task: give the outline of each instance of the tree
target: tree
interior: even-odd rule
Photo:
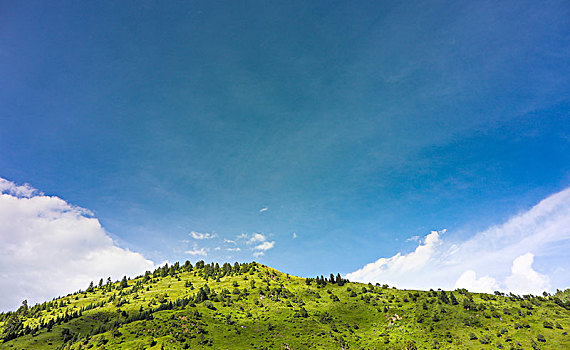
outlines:
[[[27,300],[23,300],[22,305],[18,308],[17,313],[18,313],[24,316],[27,314],[28,310],[28,304]]]
[[[335,279],[336,284],[339,284],[337,285],[342,286],[343,282],[342,284],[342,278],[340,274],[341,273],[337,273],[336,280]]]
[[[128,286],[128,284],[126,276],[125,275],[121,281],[120,286],[122,288],[127,288]]]
[[[196,298],[196,302],[202,302],[208,299],[208,295],[207,294],[201,286],[197,294]]]
[[[9,318],[4,327],[3,334],[4,334],[3,338],[5,342],[13,339],[19,336],[20,331],[23,329],[23,322],[18,311]]]
[[[451,302],[452,305],[458,305],[459,303],[456,298],[452,292],[450,292],[449,298]]]

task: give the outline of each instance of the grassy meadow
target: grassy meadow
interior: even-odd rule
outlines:
[[[164,267],[130,280],[96,282],[86,290],[30,307],[24,303],[17,311],[0,314],[1,349],[314,349],[570,349],[570,304],[567,291],[553,295],[531,296],[472,293],[466,290],[444,291],[397,290],[386,285],[374,285],[348,282],[337,275],[307,279],[288,275],[258,263],[234,264],[206,264],[201,261],[194,266],[189,262]]]

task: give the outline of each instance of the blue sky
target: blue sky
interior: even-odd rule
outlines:
[[[395,2],[199,2],[2,2],[0,8],[0,176],[18,187],[25,183],[44,193],[91,211],[117,246],[131,250],[156,263],[181,260],[248,261],[256,251],[266,253],[254,259],[294,275],[310,276],[339,271],[346,274],[382,257],[412,252],[430,232],[446,229],[445,239],[462,243],[493,226],[502,224],[570,185],[570,6],[567,1]],[[568,269],[570,262],[563,254],[534,253],[534,267],[545,273],[547,263]],[[245,243],[257,233],[274,246],[265,250],[254,249],[256,242]],[[240,251],[227,251],[232,242],[245,233]],[[189,232],[216,235],[210,239],[192,239]],[[188,254],[203,249],[204,256]]]

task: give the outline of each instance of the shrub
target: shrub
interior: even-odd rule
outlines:
[[[417,350],[417,346],[416,345],[412,340],[408,340],[405,345],[404,349],[407,350]]]
[[[484,335],[480,337],[479,341],[483,344],[489,344],[491,343],[491,339],[489,335]]]

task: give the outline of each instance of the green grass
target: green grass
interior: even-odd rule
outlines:
[[[570,326],[570,312],[558,296],[512,296],[470,293],[464,290],[453,291],[455,306],[450,292],[402,290],[356,283],[347,283],[341,286],[335,283],[318,284],[314,279],[308,286],[306,279],[287,275],[257,263],[230,266],[197,268],[190,265],[171,267],[129,281],[125,288],[118,282],[71,295],[27,309],[23,307],[16,312],[0,315],[0,326],[6,339],[9,329],[16,338],[0,343],[0,349],[190,349],[201,348],[224,349],[375,349],[497,349],[559,349],[570,348],[570,338],[566,333]],[[198,292],[207,285],[210,290],[205,301],[200,300]],[[64,320],[66,312],[78,317]],[[46,327],[51,320],[56,323],[51,327]]]

